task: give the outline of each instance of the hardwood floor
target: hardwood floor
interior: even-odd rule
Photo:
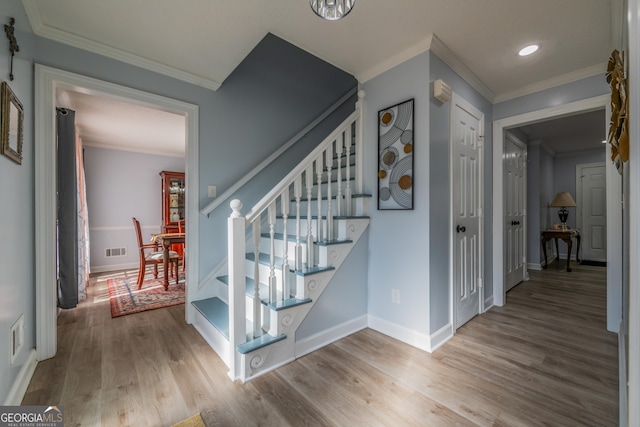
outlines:
[[[89,299],[74,310],[64,311],[59,318],[57,357],[39,363],[22,404],[27,405],[64,405],[66,426],[166,426],[199,412],[208,426],[616,426],[618,417],[617,335],[606,331],[606,272],[605,268],[574,265],[572,273],[565,273],[562,265],[552,264],[547,272],[530,271],[531,279],[508,292],[506,307],[495,307],[463,326],[452,339],[431,355],[367,328],[246,384],[232,383],[227,376],[227,368],[192,327],[184,323],[184,305],[111,319],[105,283],[90,286]]]

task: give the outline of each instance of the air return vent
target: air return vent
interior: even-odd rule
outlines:
[[[107,248],[106,251],[106,257],[122,257],[127,255],[127,251],[126,247],[123,247],[119,248]]]

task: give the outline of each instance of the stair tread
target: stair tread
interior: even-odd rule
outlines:
[[[287,338],[288,337],[284,334],[275,337],[268,334],[265,334],[261,336],[250,341],[244,343],[237,346],[237,351],[241,354],[246,354],[264,347],[271,344],[278,342]]]
[[[253,299],[255,282],[253,278],[245,277],[245,294]],[[259,288],[259,292],[261,300],[268,299],[268,286],[262,283],[261,283]],[[229,277],[227,274],[222,276],[218,276],[217,279],[228,286],[229,284]]]
[[[229,339],[229,310],[228,305],[217,297],[194,301],[191,303],[214,327],[224,335],[226,339]]]
[[[301,270],[290,269],[290,271],[297,275],[303,276],[320,273],[321,272],[333,270],[336,268],[330,266],[328,267],[314,267],[308,268],[306,267]],[[265,253],[259,253],[259,260],[258,262],[264,265],[270,265],[270,255]],[[275,259],[275,267],[277,270],[281,270],[282,262],[282,258],[277,256],[273,258]],[[251,261],[255,261],[255,257],[254,253],[247,253],[246,258]]]
[[[368,216],[362,215],[358,216],[354,215],[347,216],[341,215],[340,216],[334,215],[334,220],[337,219],[370,219],[370,217]],[[302,220],[306,220],[308,217],[305,215],[301,215],[300,218]],[[318,215],[312,215],[311,219],[318,219]],[[295,219],[295,215],[287,219],[291,220]],[[278,214],[277,219],[282,219],[283,217],[279,215]],[[322,216],[321,219],[326,220],[326,216]]]
[[[316,245],[321,246],[328,246],[344,244],[353,243],[353,241],[348,239],[344,240],[334,240],[318,242],[314,242]]]

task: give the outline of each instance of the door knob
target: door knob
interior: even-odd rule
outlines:
[[[456,229],[457,233],[463,232],[467,231],[466,230],[465,226],[463,226],[457,225]]]

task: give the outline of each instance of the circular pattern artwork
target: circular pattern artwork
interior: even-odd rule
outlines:
[[[414,99],[407,101],[379,112],[379,151],[378,174],[379,183],[378,190],[378,209],[413,209],[413,181],[414,124],[413,111]]]

